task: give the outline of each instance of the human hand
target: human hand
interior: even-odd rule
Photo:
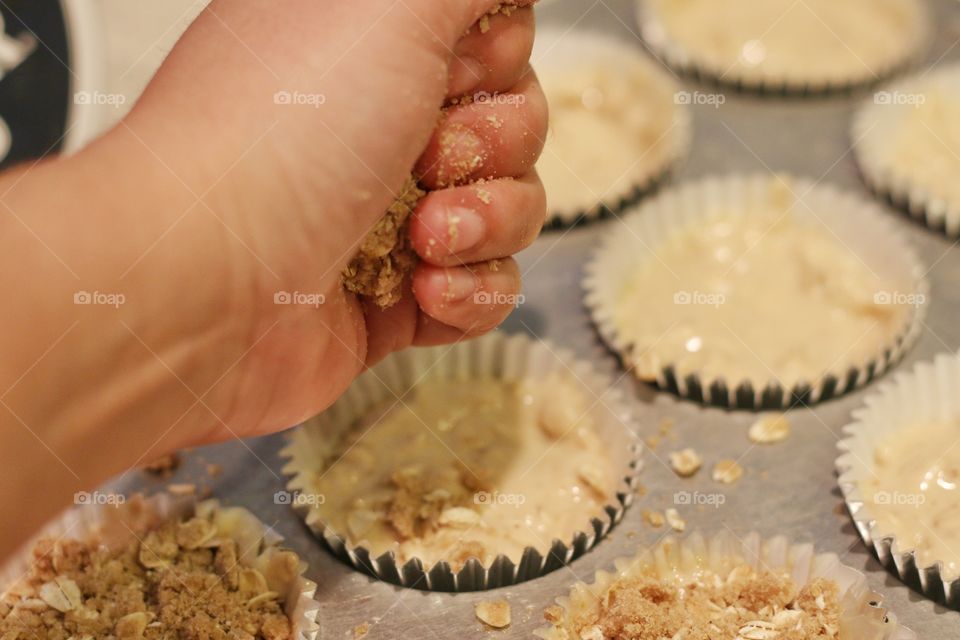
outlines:
[[[253,344],[210,393],[230,413],[212,424],[212,433],[184,434],[184,442],[262,433],[294,424],[326,408],[364,367],[405,346],[450,342],[489,331],[505,318],[520,287],[519,270],[511,257],[537,236],[545,213],[544,192],[533,168],[546,133],[546,105],[528,61],[533,38],[533,16],[530,7],[492,16],[485,33],[476,22],[498,3],[488,0],[438,4],[435,0],[370,0],[348,3],[289,2],[280,10],[265,0],[238,2],[215,0],[179,43],[124,126],[199,194],[214,185],[205,199],[217,216],[196,232],[220,239],[227,233],[217,266],[197,266],[198,271],[229,271],[231,309],[240,309],[249,327],[241,336]],[[341,290],[340,274],[361,240],[386,209],[414,166],[422,185],[432,191],[418,204],[409,232],[420,261],[399,303],[384,311]],[[481,97],[472,104],[452,105],[439,120],[440,106],[463,95]],[[294,304],[274,304],[278,293],[285,292]]]
[[[0,290],[10,302],[0,323],[0,466],[9,471],[0,490],[0,514],[9,525],[0,534],[0,560],[67,502],[71,495],[170,451],[228,438],[253,436],[290,426],[326,408],[366,365],[406,345],[446,342],[487,331],[506,316],[520,280],[511,255],[533,240],[545,215],[544,193],[533,169],[546,129],[545,101],[527,64],[534,29],[530,8],[492,17],[486,34],[472,26],[496,4],[495,0],[330,0],[215,0],[178,44],[129,116],[77,155],[28,164],[0,175],[2,221]],[[408,177],[413,166],[431,192],[419,205],[409,233],[422,259],[401,302],[384,312],[342,291],[340,274],[358,245]],[[505,94],[481,104],[454,106],[439,120],[439,108],[453,96]],[[281,292],[306,294],[305,305],[277,296]]]

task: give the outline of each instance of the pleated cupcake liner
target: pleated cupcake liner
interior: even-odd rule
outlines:
[[[573,534],[569,540],[553,540],[549,548],[527,547],[519,558],[500,554],[486,566],[477,558],[471,558],[457,572],[447,560],[429,566],[416,556],[401,564],[392,550],[377,556],[364,546],[355,544],[326,524],[314,506],[304,501],[290,501],[309,528],[335,556],[360,571],[394,585],[431,591],[461,592],[491,589],[531,580],[572,562],[593,548],[619,523],[633,500],[641,466],[642,448],[637,439],[633,411],[619,391],[612,388],[610,378],[595,371],[589,363],[575,359],[568,351],[521,335],[495,334],[450,346],[407,350],[394,354],[360,377],[330,409],[290,433],[281,455],[288,459],[282,471],[292,477],[287,487],[290,492],[310,493],[317,492],[311,477],[326,465],[324,454],[328,454],[334,434],[348,428],[384,399],[399,397],[418,383],[433,380],[497,379],[511,381],[542,378],[552,373],[573,373],[579,384],[603,400],[604,407],[595,418],[597,435],[609,449],[612,467],[622,469],[615,494],[601,516],[584,521],[584,529]]]
[[[731,380],[721,376],[704,377],[698,372],[679,372],[675,363],[665,362],[650,382],[664,390],[699,403],[737,409],[764,410],[785,409],[799,403],[808,405],[834,398],[869,383],[899,361],[920,335],[929,300],[929,285],[918,257],[890,220],[873,202],[826,185],[815,185],[811,180],[783,175],[778,178],[788,184],[807,206],[793,206],[790,213],[800,219],[821,213],[817,218],[877,273],[886,275],[892,291],[911,296],[919,303],[910,310],[910,317],[891,343],[882,345],[868,362],[836,365],[815,381],[800,381],[788,388],[774,380]],[[618,224],[613,224],[586,266],[583,283],[585,303],[602,340],[629,367],[634,367],[636,346],[623,336],[613,316],[623,287],[643,259],[651,259],[657,248],[675,232],[694,227],[718,212],[734,215],[769,200],[770,187],[778,179],[766,174],[747,175],[733,174],[702,179],[673,187],[624,214]]]
[[[926,6],[921,2],[916,2],[917,20],[911,27],[913,32],[902,56],[874,69],[872,73],[841,79],[831,77],[815,78],[799,78],[779,77],[731,69],[720,63],[711,64],[707,61],[696,59],[671,37],[647,0],[635,0],[635,11],[641,35],[655,56],[668,66],[691,79],[717,87],[726,87],[742,93],[786,97],[819,97],[835,95],[848,95],[860,90],[875,86],[919,61],[926,52],[932,33],[932,19]]]
[[[855,113],[851,127],[851,136],[854,143],[854,154],[863,179],[877,195],[931,229],[943,233],[951,238],[960,237],[960,202],[951,202],[913,183],[910,177],[899,173],[890,160],[895,153],[892,147],[908,117],[917,109],[916,98],[940,85],[960,87],[960,64],[950,64],[926,74],[913,76],[888,86],[874,94]]]
[[[98,543],[110,549],[132,543],[138,532],[144,532],[168,520],[212,513],[222,508],[216,500],[197,501],[194,497],[159,493],[148,497],[137,495],[127,498],[100,501],[90,500],[69,509],[47,525],[0,570],[0,592],[10,589],[28,575],[32,560],[32,550],[40,539],[73,540]],[[289,618],[294,635],[299,640],[317,640],[319,627],[316,620],[320,606],[314,598],[317,588],[317,584],[301,575],[306,566],[301,557],[301,574],[281,592],[285,597],[285,612]],[[279,549],[284,538],[243,507],[228,507],[227,509],[260,527],[260,541],[245,539],[242,548],[252,550],[242,554],[238,562],[247,567],[268,550]],[[86,496],[98,496],[100,492],[92,492]]]
[[[661,134],[667,141],[669,149],[662,161],[648,168],[641,165],[642,157],[637,159],[637,169],[631,182],[624,189],[599,195],[596,203],[588,207],[577,205],[555,207],[548,212],[545,229],[557,229],[617,214],[656,190],[668,180],[690,153],[693,134],[693,120],[690,108],[678,99],[683,89],[635,43],[598,31],[576,28],[568,30],[551,27],[541,27],[538,31],[532,56],[536,69],[545,71],[552,69],[563,70],[593,62],[608,69],[611,60],[624,60],[631,65],[624,72],[632,71],[632,65],[640,63],[650,75],[670,88],[669,103],[661,106],[671,109],[673,115],[670,128]]]
[[[839,486],[854,524],[864,542],[873,552],[884,567],[908,586],[932,600],[954,609],[960,609],[960,576],[947,575],[940,560],[928,565],[919,560],[917,551],[897,539],[895,533],[884,528],[871,513],[871,503],[861,485],[873,472],[875,448],[884,438],[912,425],[932,421],[960,418],[960,354],[941,353],[932,360],[919,363],[909,372],[898,373],[891,382],[883,383],[876,392],[865,399],[864,406],[853,412],[853,422],[843,428],[843,437],[837,444],[841,453],[836,461]]]
[[[580,582],[571,586],[570,596],[557,597],[556,602],[564,612],[564,619],[557,623],[569,622],[579,609],[574,594],[589,594],[592,603],[601,601],[608,588],[619,578],[639,576],[644,569],[655,568],[656,574],[670,583],[679,575],[689,575],[699,570],[707,570],[723,575],[742,563],[754,569],[786,573],[801,587],[820,577],[837,583],[842,614],[840,625],[845,637],[860,640],[917,640],[917,634],[899,624],[893,613],[882,608],[882,596],[870,590],[865,576],[854,568],[844,565],[835,553],[817,553],[812,544],[797,544],[782,535],[766,539],[754,532],[740,538],[726,530],[713,534],[694,532],[682,539],[666,538],[650,548],[641,548],[635,556],[620,558],[614,561],[615,572],[597,571],[591,584]],[[538,629],[534,634],[545,640],[563,640],[574,637],[575,629],[568,626],[550,626]]]

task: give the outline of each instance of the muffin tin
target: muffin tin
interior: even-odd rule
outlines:
[[[647,449],[640,482],[646,489],[610,536],[572,564],[533,581],[488,592],[449,594],[422,592],[375,581],[336,559],[316,540],[284,498],[283,435],[201,449],[184,454],[182,467],[166,482],[133,470],[113,484],[117,489],[158,491],[169,482],[191,482],[210,487],[222,503],[244,505],[285,537],[285,544],[309,563],[308,577],[318,583],[320,638],[352,638],[358,625],[369,624],[368,638],[529,638],[543,623],[542,612],[575,581],[592,581],[595,570],[611,567],[615,558],[634,555],[639,545],[651,545],[670,532],[644,525],[642,511],[677,507],[691,531],[728,529],[740,536],[755,530],[765,537],[783,535],[797,542],[815,542],[818,551],[837,553],[843,563],[865,572],[870,588],[883,594],[884,604],[921,638],[957,638],[960,614],[939,607],[891,577],[864,546],[845,509],[834,472],[835,446],[850,415],[876,387],[875,382],[842,398],[790,411],[791,435],[786,442],[768,446],[752,445],[746,435],[756,413],[704,408],[631,379],[601,343],[584,308],[580,285],[584,265],[608,225],[618,224],[615,218],[596,224],[547,233],[519,257],[527,299],[506,323],[505,331],[535,334],[560,344],[618,380],[617,386],[634,401],[643,436],[656,434],[664,417],[677,423],[654,450]],[[705,100],[694,103],[694,147],[675,181],[724,172],[786,171],[820,178],[832,185],[867,194],[851,155],[848,131],[853,110],[864,96],[788,100],[741,95],[690,82],[683,85],[686,92],[725,97],[722,104]],[[918,342],[894,370],[906,370],[939,352],[960,348],[960,287],[960,247],[886,206],[886,212],[929,269],[933,299]],[[539,8],[540,23],[606,30],[622,37],[635,32],[632,0],[607,0],[597,4],[559,0]],[[960,32],[960,7],[952,0],[934,2],[940,27],[927,64],[960,59],[960,48],[951,47]],[[511,604],[513,621],[510,628],[493,633],[474,617],[474,603],[504,598]],[[667,467],[667,452],[692,445],[704,458],[704,468],[692,479],[680,479]],[[710,468],[720,458],[737,458],[747,473],[735,485],[719,485],[710,479]],[[223,474],[209,478],[204,468],[209,461],[223,465]]]

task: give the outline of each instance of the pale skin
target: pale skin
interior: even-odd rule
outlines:
[[[450,343],[487,332],[504,320],[512,305],[478,304],[474,292],[517,294],[521,275],[511,256],[534,240],[544,219],[546,197],[533,168],[546,134],[546,104],[528,62],[533,36],[532,8],[493,17],[485,34],[475,23],[497,3],[493,0],[360,0],[325,2],[302,0],[215,0],[179,43],[125,121],[78,154],[13,169],[0,177],[3,314],[0,319],[0,520],[0,559],[7,556],[84,489],[179,448],[270,433],[296,424],[328,407],[366,366],[408,346]],[[417,206],[410,233],[421,260],[397,306],[385,311],[343,292],[339,278],[354,249],[402,186],[413,166],[431,193]],[[445,119],[437,114],[451,98],[481,91],[515,98],[451,108]],[[273,304],[278,291],[323,295],[320,306]],[[79,291],[123,294],[123,305],[74,304]],[[277,104],[277,91],[322,97],[322,104]]]

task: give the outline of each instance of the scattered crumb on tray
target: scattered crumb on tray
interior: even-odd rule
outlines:
[[[751,441],[758,444],[770,444],[780,442],[788,438],[790,434],[791,427],[788,421],[784,415],[766,415],[760,417],[749,429],[748,436]]]
[[[686,526],[685,519],[681,518],[677,510],[673,508],[669,508],[665,510],[665,517],[667,522],[674,531],[681,532],[685,530]]]
[[[480,621],[489,626],[497,629],[504,628],[510,625],[511,621],[511,609],[509,603],[504,600],[499,600],[495,601],[482,601],[475,604],[475,615]]]
[[[645,510],[642,513],[644,520],[651,526],[655,528],[661,528],[665,523],[665,519],[662,513],[657,511]]]
[[[178,454],[174,453],[162,456],[143,466],[144,470],[150,473],[158,475],[165,478],[171,476],[177,469],[180,465],[180,458]]]
[[[668,435],[675,425],[675,420],[672,418],[666,417],[662,419],[659,428],[660,436],[664,436]]]
[[[734,460],[730,459],[722,459],[715,464],[712,475],[714,481],[726,484],[730,484],[734,483],[740,479],[744,472],[743,468]]]
[[[669,454],[670,465],[676,474],[681,477],[693,477],[701,467],[702,463],[702,459],[698,453],[692,448],[687,448]]]

